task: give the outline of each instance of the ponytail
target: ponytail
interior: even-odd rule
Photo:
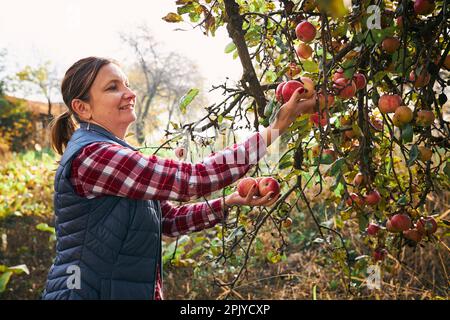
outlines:
[[[77,128],[77,126],[74,120],[70,111],[66,111],[57,117],[52,120],[50,124],[51,136],[51,143],[52,147],[58,154],[62,155],[64,150],[63,150],[67,145],[72,135]]]

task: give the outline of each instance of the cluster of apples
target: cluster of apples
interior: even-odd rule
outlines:
[[[381,200],[381,196],[379,192],[375,189],[371,189],[363,196],[358,194],[354,192],[350,193],[346,201],[347,205],[351,206],[352,205],[356,205],[360,207],[364,205],[376,206]],[[367,181],[367,179],[363,173],[359,172],[355,176],[353,180],[353,185],[356,187],[360,187],[364,185]]]
[[[334,73],[333,78],[333,86],[340,98],[344,99],[350,99],[355,97],[357,91],[361,90],[365,87],[367,83],[366,78],[363,73],[355,73],[351,79],[346,78],[344,74],[344,69],[340,68]]]
[[[249,194],[252,188],[256,188],[255,196],[259,196],[263,197],[272,192],[274,193],[273,196],[274,197],[280,193],[280,186],[277,180],[272,177],[259,177],[257,178],[247,177],[240,180],[237,186],[237,190],[240,196],[244,198]]]
[[[394,215],[389,219],[387,220],[385,229],[389,232],[394,233],[402,233],[403,237],[415,243],[420,242],[425,235],[429,237],[436,232],[438,227],[436,220],[432,217],[421,217],[414,226],[409,215],[404,213],[399,213]],[[375,223],[370,223],[366,230],[367,234],[371,236],[377,236],[384,228]],[[385,249],[377,248],[373,253],[373,257],[375,261],[383,260],[387,252]]]
[[[381,113],[386,114],[394,113],[392,120],[394,125],[401,128],[410,123],[414,120],[414,115],[412,110],[408,106],[402,105],[402,100],[400,96],[396,94],[386,94],[381,96],[378,102],[378,107]],[[416,112],[415,124],[416,126],[425,127],[429,127],[433,124],[435,120],[435,116],[432,110],[420,110]],[[419,154],[419,159],[425,162],[431,159],[432,155],[432,150],[424,146],[418,146]]]
[[[300,92],[299,99],[308,99],[314,96],[315,92],[315,84],[313,80],[308,77],[301,77],[297,80],[293,79],[300,73],[300,69],[296,63],[290,63],[287,74],[292,80],[281,82],[277,87],[275,93],[277,101],[281,103],[285,103],[289,101],[295,91]],[[304,60],[310,58],[313,52],[312,48],[307,44],[315,38],[316,34],[316,29],[314,25],[307,21],[301,21],[296,27],[295,32],[298,39],[303,42],[296,48],[297,55]]]

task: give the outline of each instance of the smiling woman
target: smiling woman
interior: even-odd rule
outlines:
[[[117,63],[108,59],[89,57],[76,62],[66,73],[61,86],[64,101],[69,110],[52,122],[52,144],[56,151],[62,155],[55,177],[54,205],[56,220],[57,252],[43,295],[43,299],[162,299],[162,286],[161,235],[176,236],[212,227],[227,218],[227,208],[234,205],[271,206],[280,195],[270,191],[262,197],[251,192],[244,197],[235,192],[223,198],[175,207],[169,200],[187,201],[205,196],[237,181],[266,153],[266,148],[303,112],[311,112],[316,99],[300,101],[298,92],[281,108],[274,123],[262,132],[255,133],[242,143],[234,145],[211,155],[199,163],[180,162],[155,156],[147,157],[123,140],[128,127],[137,118],[134,112],[135,94],[129,87],[127,79]],[[81,125],[78,129],[73,117]]]

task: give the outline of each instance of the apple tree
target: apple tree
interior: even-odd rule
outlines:
[[[207,108],[209,115],[198,122],[185,124],[183,128],[193,136],[210,128],[236,130],[245,122],[247,128],[255,130],[270,124],[285,99],[286,88],[297,81],[316,96],[316,113],[301,116],[281,139],[283,147],[277,162],[258,165],[249,175],[274,177],[280,182],[282,195],[272,208],[235,208],[227,225],[217,233],[218,242],[210,244],[214,260],[238,265],[233,278],[224,284],[232,290],[246,272],[249,259],[261,243],[258,235],[265,229],[270,231],[276,241],[274,247],[268,249],[267,259],[275,263],[282,259],[287,246],[286,231],[297,228],[294,216],[300,212],[312,216],[319,237],[315,240],[342,270],[342,274],[351,292],[352,276],[361,261],[387,268],[392,262],[403,264],[400,254],[405,247],[434,246],[441,248],[448,260],[448,222],[445,218],[450,174],[448,99],[449,92],[450,48],[449,33],[450,10],[448,1],[421,0],[375,1],[309,0],[300,1],[228,0],[177,0],[174,4],[176,11],[167,14],[163,19],[170,23],[185,23],[201,29],[206,36],[213,36],[218,28],[226,28],[231,41],[224,50],[233,58],[241,60],[242,77],[236,85],[226,83],[214,89],[224,91],[225,100]],[[445,197],[442,203],[433,206],[429,198]],[[174,137],[181,132],[173,130]]]

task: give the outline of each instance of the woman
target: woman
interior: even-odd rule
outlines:
[[[235,205],[270,206],[279,198],[271,194],[261,197],[254,197],[255,189],[244,199],[236,192],[226,197],[202,203],[173,206],[169,200],[186,201],[204,196],[233,183],[243,176],[251,167],[248,160],[253,157],[258,160],[265,154],[266,149],[279,134],[283,133],[302,112],[311,112],[315,103],[314,99],[298,102],[298,92],[280,110],[274,123],[260,133],[256,133],[244,142],[215,153],[197,164],[145,156],[123,140],[130,124],[136,120],[134,109],[136,95],[130,88],[126,77],[116,62],[104,58],[88,57],[77,62],[67,70],[61,86],[63,99],[69,110],[58,117],[52,124],[52,147],[62,155],[55,178],[54,204],[56,220],[57,254],[49,273],[43,299],[162,299],[161,234],[174,236],[211,227],[227,218],[226,207]],[[223,161],[225,156],[229,159],[230,153],[235,159],[245,154],[245,163]],[[72,117],[80,124],[77,130]]]

